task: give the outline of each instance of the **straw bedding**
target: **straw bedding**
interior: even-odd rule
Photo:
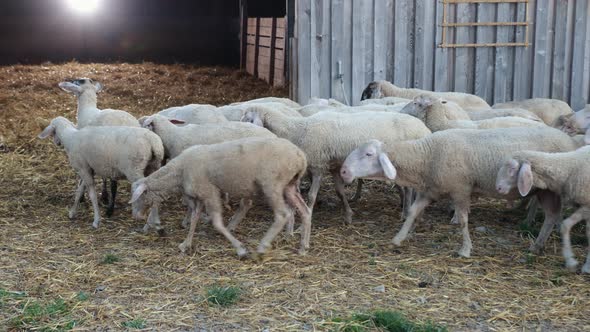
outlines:
[[[544,256],[531,256],[526,251],[532,240],[518,230],[524,213],[507,208],[504,202],[483,199],[473,205],[470,217],[474,247],[473,258],[459,258],[454,254],[461,244],[459,228],[451,224],[445,201],[428,207],[423,222],[417,225],[414,236],[399,249],[389,243],[400,226],[399,198],[394,190],[381,183],[368,183],[361,201],[351,204],[356,213],[351,227],[343,224],[340,205],[329,182],[322,187],[319,204],[314,211],[311,249],[306,257],[295,254],[299,237],[278,236],[272,249],[262,262],[239,261],[230,244],[208,224],[199,224],[193,254],[181,255],[176,247],[186,235],[180,224],[185,209],[176,201],[167,202],[161,216],[168,235],[144,234],[138,231],[143,224],[132,219],[129,204],[129,184],[122,181],[114,217],[103,220],[98,231],[91,228],[92,208],[83,203],[76,222],[67,219],[67,209],[72,203],[76,180],[62,150],[35,137],[52,118],[61,114],[75,121],[76,99],[57,88],[58,81],[85,75],[103,83],[106,90],[99,95],[99,107],[127,110],[137,116],[150,114],[166,107],[191,103],[223,104],[265,96],[285,96],[287,91],[272,89],[260,81],[232,69],[181,65],[131,64],[89,64],[69,63],[61,65],[18,66],[0,67],[0,330],[58,329],[72,322],[78,330],[123,330],[132,320],[140,320],[145,330],[213,331],[236,330],[333,330],[340,327],[332,320],[359,312],[384,309],[401,311],[412,320],[423,322],[428,320],[448,326],[450,330],[510,331],[517,330],[588,330],[590,278],[564,271],[558,234],[553,233]],[[256,205],[235,233],[253,249],[270,224],[271,214],[266,206]],[[223,308],[207,301],[206,292],[213,285],[239,286],[242,295],[236,304]],[[47,315],[40,321],[23,320],[25,309],[33,303],[45,304],[62,299],[68,309],[60,315]],[[577,256],[585,255],[585,241],[575,246]],[[112,264],[104,263],[106,254],[119,259]],[[583,227],[575,230],[582,237]]]

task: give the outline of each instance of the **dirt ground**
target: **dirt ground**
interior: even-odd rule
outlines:
[[[75,120],[76,99],[57,88],[58,81],[85,75],[103,83],[105,89],[99,96],[99,107],[124,109],[138,116],[154,113],[166,107],[194,103],[222,104],[266,96],[286,96],[286,90],[268,88],[267,84],[233,69],[179,65],[131,64],[86,64],[71,63],[60,65],[18,66],[0,67],[0,330],[78,330],[111,331],[137,328],[156,331],[227,331],[234,330],[269,331],[328,331],[346,328],[337,320],[363,311],[396,310],[415,322],[432,322],[447,326],[450,331],[590,331],[590,277],[565,271],[557,232],[553,233],[544,256],[533,256],[526,251],[533,239],[519,224],[524,212],[507,208],[505,202],[481,199],[471,207],[470,226],[474,247],[472,259],[458,258],[455,254],[462,242],[458,227],[451,224],[446,201],[428,207],[423,222],[417,225],[414,236],[397,249],[390,242],[401,223],[397,192],[383,183],[369,183],[364,189],[362,200],[352,204],[355,213],[353,225],[344,226],[339,203],[328,181],[321,188],[318,207],[314,210],[311,249],[305,257],[296,254],[299,236],[279,235],[270,253],[260,262],[238,260],[232,246],[208,224],[199,224],[194,253],[182,256],[177,247],[186,235],[180,224],[184,211],[179,201],[170,199],[163,207],[162,221],[167,231],[166,237],[139,232],[142,223],[132,219],[129,204],[129,183],[121,182],[114,217],[104,218],[98,231],[92,228],[92,209],[85,203],[74,223],[67,218],[67,208],[72,204],[76,178],[62,150],[35,136],[58,114]],[[254,249],[273,217],[265,205],[257,205],[236,232],[236,236]],[[232,286],[240,289],[240,297],[234,305],[220,306],[208,301],[207,291],[216,286]],[[582,226],[576,229],[575,252],[581,260],[587,249]]]

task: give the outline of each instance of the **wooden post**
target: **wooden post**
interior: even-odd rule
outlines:
[[[272,20],[271,29],[270,49],[269,70],[269,82],[271,86],[274,86],[274,82],[275,60],[275,54],[276,38],[277,22],[277,18],[273,16]]]
[[[254,68],[253,72],[255,77],[259,77],[258,69],[259,59],[259,48],[260,28],[260,17],[257,17],[256,20],[255,44],[254,47],[255,52],[254,57]]]
[[[241,27],[240,34],[240,50],[241,48],[240,55],[240,67],[243,71],[246,69],[247,57],[247,37],[248,23],[247,4],[247,0],[240,0],[240,23]]]

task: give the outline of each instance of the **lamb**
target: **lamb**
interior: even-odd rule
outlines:
[[[356,146],[369,139],[377,137],[387,142],[396,142],[402,140],[420,138],[431,133],[422,122],[415,118],[408,115],[402,114],[379,112],[368,112],[349,114],[333,113],[333,118],[323,119],[311,117],[297,118],[291,118],[270,109],[258,106],[250,109],[246,112],[242,121],[249,122],[265,127],[278,136],[288,139],[304,151],[308,161],[312,182],[308,195],[308,203],[311,209],[314,207],[322,176],[328,171],[332,172],[337,194],[344,206],[345,220],[349,224],[352,220],[352,211],[345,196],[343,183],[338,173],[339,166],[346,157]]]
[[[423,118],[426,125],[433,132],[455,128],[466,129],[488,129],[497,128],[520,127],[530,127],[547,126],[543,123],[518,117],[503,117],[477,121],[465,120],[451,120],[446,117],[448,113],[445,109],[448,102],[443,99],[436,99],[428,95],[424,94],[415,98],[413,103],[419,118]]]
[[[387,143],[372,139],[351,152],[342,165],[340,172],[343,181],[349,183],[358,177],[388,180],[394,180],[398,185],[414,188],[418,194],[400,231],[393,239],[394,245],[400,245],[406,238],[417,216],[433,201],[445,196],[450,197],[455,208],[455,216],[460,223],[463,236],[463,244],[458,254],[468,258],[471,254],[472,245],[468,228],[468,216],[472,196],[479,195],[502,197],[497,193],[495,183],[496,175],[505,157],[516,151],[525,149],[549,152],[574,151],[577,147],[573,139],[566,134],[556,129],[548,127],[532,127],[530,128],[501,128],[485,130],[457,129],[447,130],[434,133],[421,139]],[[541,250],[554,224],[559,220],[560,208],[558,196],[548,191],[538,191],[536,195],[545,212],[545,220],[540,234],[530,251],[537,252]],[[515,192],[507,197],[512,198],[518,197]]]
[[[159,168],[164,156],[164,150],[161,140],[156,134],[142,128],[115,126],[86,127],[78,130],[70,121],[63,117],[57,117],[37,136],[42,139],[52,136],[56,146],[63,146],[68,156],[70,164],[78,174],[82,180],[76,191],[74,204],[69,212],[69,218],[74,219],[79,201],[86,189],[93,206],[94,212],[93,228],[99,228],[100,214],[94,184],[94,175],[115,179],[125,178],[132,182],[142,178]],[[158,231],[161,231],[157,207],[150,212],[150,225],[155,225]],[[147,225],[143,230],[147,231]]]
[[[250,103],[235,105],[220,106],[217,111],[224,115],[229,121],[240,121],[247,108],[252,106],[259,105],[266,107],[272,108],[288,116],[295,117],[300,117],[302,116],[297,110],[287,106],[285,104],[277,102],[266,102],[261,104]]]
[[[273,97],[262,97],[264,98],[259,98],[241,102],[235,102],[230,104],[230,106],[243,105],[249,105],[251,106],[255,104],[272,103],[280,103],[284,105],[293,109],[296,109],[301,108],[301,105],[296,102],[292,100],[287,98]]]
[[[516,187],[522,196],[526,196],[534,188],[538,190],[548,190],[559,195],[566,201],[573,202],[581,206],[561,224],[562,244],[562,252],[568,269],[575,271],[578,265],[571,248],[570,234],[571,228],[584,218],[586,222],[586,233],[590,244],[590,173],[587,168],[590,161],[590,145],[574,151],[559,153],[549,153],[533,151],[519,151],[510,155],[497,173],[496,186],[499,193],[504,194],[508,193]],[[582,273],[590,273],[590,250],[585,263],[582,268]]]
[[[212,124],[227,123],[228,119],[221,113],[217,111],[215,106],[211,105],[190,104],[188,105],[168,108],[157,113],[157,114],[183,121],[189,124]],[[145,118],[140,119],[145,121]]]
[[[247,123],[235,122],[229,122],[222,124],[206,124],[202,125],[190,124],[183,126],[177,126],[173,123],[178,123],[182,124],[184,122],[174,119],[170,119],[161,115],[152,115],[144,121],[143,126],[157,134],[162,140],[166,157],[172,159],[179,155],[182,151],[191,146],[196,145],[208,145],[248,137],[262,137],[273,138],[277,136],[264,128]]]
[[[194,146],[187,149],[165,166],[147,177],[133,183],[133,193],[131,201],[133,210],[133,216],[137,219],[143,219],[147,210],[160,204],[165,196],[177,192],[182,193],[186,200],[192,202],[192,215],[190,229],[186,240],[179,245],[180,251],[185,252],[192,246],[192,240],[201,210],[205,208],[206,212],[212,219],[213,226],[231,242],[240,258],[248,254],[246,247],[230,233],[224,225],[222,217],[222,193],[229,193],[231,197],[250,198],[259,193],[263,193],[274,212],[274,222],[261,241],[256,252],[264,254],[274,238],[283,228],[290,213],[289,206],[297,210],[300,214],[302,222],[302,234],[299,253],[304,254],[309,247],[311,224],[311,212],[298,191],[298,185],[307,167],[305,154],[287,139],[254,137],[231,141],[218,144]]]
[[[411,99],[395,97],[382,97],[384,98],[375,99],[373,98],[365,99],[361,101],[361,105],[381,104],[384,105],[393,105],[401,103],[406,104],[412,101]]]
[[[97,109],[97,93],[101,91],[103,87],[99,82],[95,82],[89,78],[79,78],[74,80],[59,83],[59,87],[65,91],[76,96],[78,105],[77,110],[77,128],[80,129],[89,126],[118,126],[139,127],[138,120],[133,116],[125,111],[109,109]],[[102,199],[108,206],[106,213],[107,217],[111,216],[114,210],[117,182],[111,179],[111,196],[108,195],[107,190],[106,179],[103,179]]]
[[[554,99],[538,98],[529,99],[496,104],[491,107],[495,109],[516,108],[521,108],[529,111],[533,113],[543,120],[544,123],[553,127],[560,116],[573,113],[573,111],[568,104],[562,101]]]
[[[361,101],[367,99],[389,97],[397,97],[411,99],[421,94],[425,93],[440,98],[455,102],[463,108],[472,108],[489,109],[490,107],[486,101],[479,97],[471,94],[456,92],[435,92],[411,88],[407,89],[398,87],[388,81],[382,80],[370,82],[362,94]]]

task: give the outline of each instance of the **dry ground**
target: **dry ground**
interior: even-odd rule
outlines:
[[[91,228],[91,208],[84,204],[75,223],[67,219],[67,207],[71,204],[76,179],[62,151],[49,142],[36,139],[38,132],[57,114],[75,120],[75,99],[58,88],[56,83],[68,77],[89,76],[104,83],[106,89],[99,97],[99,107],[126,109],[136,115],[150,114],[168,106],[196,103],[224,104],[268,95],[285,96],[285,91],[268,88],[264,83],[231,69],[149,64],[73,64],[0,67],[0,330],[75,328],[81,330],[111,331],[143,326],[147,330],[215,331],[230,330],[333,330],[340,327],[333,319],[378,309],[397,310],[416,322],[434,321],[454,331],[590,330],[590,277],[565,272],[560,254],[558,234],[554,233],[543,256],[531,256],[525,251],[533,239],[519,230],[522,213],[507,209],[501,201],[480,201],[473,207],[470,220],[475,254],[468,260],[453,255],[460,245],[458,227],[449,224],[450,217],[443,202],[430,207],[414,235],[403,247],[394,248],[389,242],[400,225],[397,195],[387,186],[375,183],[365,187],[364,197],[352,206],[356,213],[353,226],[343,226],[339,204],[329,185],[323,186],[313,220],[312,247],[306,257],[297,256],[298,234],[292,239],[281,234],[264,262],[238,261],[232,246],[207,223],[199,226],[195,253],[181,256],[177,248],[186,233],[179,225],[184,210],[175,200],[165,204],[162,219],[168,233],[166,237],[138,232],[142,223],[132,220],[127,202],[129,185],[122,183],[114,218],[104,219],[98,231]],[[252,211],[236,233],[253,248],[272,219],[267,207],[259,206]],[[207,290],[214,285],[238,286],[242,294],[237,303],[224,308],[207,302]],[[579,256],[584,253],[585,241],[579,241],[575,249]],[[577,229],[578,238],[583,236],[582,229]]]

